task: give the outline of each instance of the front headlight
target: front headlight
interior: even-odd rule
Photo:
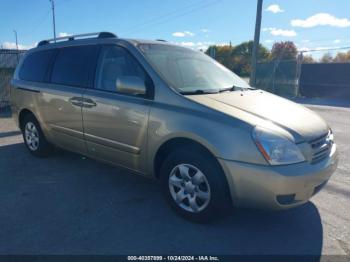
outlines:
[[[273,131],[262,127],[255,127],[253,131],[253,138],[259,150],[267,161],[272,165],[281,165],[288,164],[297,163],[305,161],[304,157],[295,143],[284,136]]]

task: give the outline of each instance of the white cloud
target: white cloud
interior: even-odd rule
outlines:
[[[7,49],[17,49],[16,44],[17,43],[11,42],[4,42],[1,44],[2,48]],[[25,50],[33,48],[38,44],[36,43],[34,43],[30,45],[26,45],[18,44],[18,49],[23,50]]]
[[[65,37],[73,35],[72,34],[64,32],[60,32],[58,35],[58,37]]]
[[[175,37],[184,37],[187,35],[185,33],[181,32],[175,32],[171,34]]]
[[[342,41],[340,39],[336,39],[332,42],[335,43],[340,43]]]
[[[267,27],[269,28],[263,28],[262,31],[266,31],[270,32],[271,35],[276,36],[293,37],[297,35],[297,33],[293,30],[288,30],[280,29],[272,27]]]
[[[265,9],[265,11],[275,13],[273,14],[278,13],[284,12],[284,10],[280,8],[280,6],[276,4],[273,4],[269,6]]]
[[[181,42],[171,42],[174,44],[189,48],[196,50],[199,50],[206,51],[210,45],[219,45],[219,44],[212,42],[198,42],[185,41]]]
[[[262,30],[263,32],[268,31],[276,30],[276,28],[274,27],[266,27],[268,28],[263,28]]]
[[[181,43],[176,43],[182,46],[188,47],[192,47],[196,45],[195,44],[194,42],[179,42]]]
[[[310,48],[306,47],[302,47],[298,48],[298,51],[301,52],[306,52],[310,50]]]
[[[271,35],[278,36],[293,37],[297,35],[297,33],[293,30],[286,30],[280,29],[270,30]]]
[[[295,27],[299,27],[308,28],[319,26],[324,26],[329,25],[327,26],[342,27],[349,27],[350,25],[350,20],[346,18],[338,18],[334,16],[327,13],[319,13],[305,19],[305,20],[301,19],[297,19],[291,20],[291,25]]]
[[[270,39],[268,39],[263,42],[268,43],[272,43],[274,41]]]
[[[322,51],[330,49],[332,47],[326,46],[322,47],[319,47],[313,48],[318,51]]]
[[[184,31],[184,33],[188,36],[194,36],[194,33],[193,33],[189,31]]]
[[[300,41],[303,43],[309,43],[311,41],[307,39],[304,39]]]
[[[204,28],[200,30],[202,31],[200,32],[207,33],[211,32],[212,31],[206,28]]]
[[[190,36],[194,36],[194,33],[193,33],[189,31],[185,31],[181,32],[175,32],[171,34],[175,37],[183,37]]]
[[[339,48],[339,46],[320,46],[318,47],[312,48],[312,50],[319,51],[333,51],[329,49]]]

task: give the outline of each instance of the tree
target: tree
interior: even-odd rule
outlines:
[[[333,58],[331,54],[330,53],[326,53],[321,57],[320,62],[325,63],[329,63],[333,62]]]
[[[342,63],[350,62],[350,51],[346,52],[338,52],[336,56],[334,57],[333,62]]]
[[[234,47],[232,45],[216,46],[211,46],[207,49],[205,53],[209,55],[211,54],[213,49],[215,48],[215,59],[222,64],[239,75],[242,76],[249,76],[251,71],[251,60],[253,44],[253,40],[248,42],[244,42]],[[267,61],[270,56],[269,50],[260,44],[259,47],[258,57],[259,61]]]
[[[315,59],[310,55],[305,55],[304,54],[302,63],[308,64],[312,63],[316,63]]]
[[[234,63],[232,70],[236,73],[241,76],[249,76],[251,72],[251,61],[253,45],[253,41],[247,41],[249,42],[244,42],[234,47],[233,52],[232,50],[232,55]],[[269,57],[270,53],[269,50],[260,44],[259,46],[258,53],[258,61],[267,61]]]
[[[281,41],[283,42],[278,42],[274,43],[274,44],[271,51],[271,55],[273,60],[291,60],[296,59],[298,53],[297,49],[295,45],[292,41]]]
[[[217,47],[216,56],[216,60],[220,63],[224,65],[228,68],[232,70],[234,63],[232,56],[233,47],[229,45],[224,45],[226,46],[221,46]]]

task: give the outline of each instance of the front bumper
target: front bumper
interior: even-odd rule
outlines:
[[[336,150],[336,146],[334,143],[329,157],[316,164],[312,164],[305,162],[297,164],[278,166],[267,166],[244,163],[219,159],[223,168],[229,184],[230,190],[234,205],[239,206],[260,208],[269,209],[284,209],[296,206],[305,203],[323,187],[337,167],[338,159]]]

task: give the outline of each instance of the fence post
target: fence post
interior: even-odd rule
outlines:
[[[297,98],[300,94],[300,82],[301,70],[303,59],[303,52],[301,51],[298,56],[297,58],[296,71],[296,82],[295,95]]]
[[[275,78],[276,74],[277,60],[273,60],[273,68],[272,83],[272,88],[274,95],[276,91],[275,88]]]

